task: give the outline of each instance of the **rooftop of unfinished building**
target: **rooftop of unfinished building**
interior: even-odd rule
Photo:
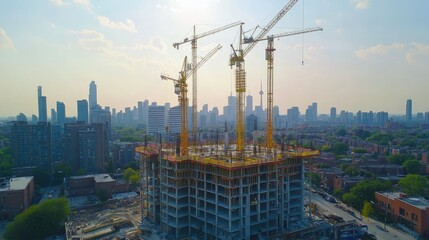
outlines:
[[[285,147],[284,151],[278,148],[273,150],[272,153],[268,153],[266,149],[256,147],[256,152],[253,145],[247,145],[245,148],[245,152],[244,157],[237,156],[235,145],[231,145],[227,152],[224,149],[224,145],[202,145],[195,147],[193,146],[189,147],[189,154],[185,156],[177,156],[175,153],[175,146],[163,144],[161,149],[163,156],[163,158],[173,162],[188,161],[197,161],[204,164],[220,166],[227,168],[243,167],[261,164],[265,164],[274,163],[286,158],[311,158],[319,155],[319,151],[302,148],[290,147],[292,146]],[[159,153],[159,145],[155,144],[151,144],[146,147],[142,146],[136,147],[136,152],[146,155],[157,156]]]

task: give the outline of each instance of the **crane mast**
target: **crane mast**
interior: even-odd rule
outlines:
[[[179,78],[175,79],[164,75],[160,75],[162,80],[172,80],[175,84],[175,93],[179,95],[178,99],[179,101],[181,112],[181,130],[180,137],[181,155],[185,156],[189,154],[188,138],[187,113],[188,100],[187,95],[188,90],[187,81],[188,76],[199,69],[202,65],[208,61],[216,52],[222,48],[222,45],[218,45],[208,53],[206,55],[198,64],[194,65],[192,69],[187,69],[188,64],[186,56],[183,62],[182,69],[179,73]]]
[[[193,35],[192,39],[186,38],[181,42],[175,43],[172,46],[179,50],[179,46],[187,42],[191,42],[192,58],[192,66],[194,67],[197,63],[197,39],[214,34],[221,31],[226,30],[235,26],[244,24],[242,21],[238,21],[233,23],[220,27],[201,34],[196,35],[196,29],[194,24],[193,31]],[[197,96],[198,91],[197,90],[197,71],[193,71],[192,74],[192,132],[194,144],[195,146],[197,143],[197,113],[198,109]]]
[[[290,36],[308,33],[310,32],[321,31],[324,29],[320,27],[316,27],[314,28],[310,28],[284,33],[269,36],[266,38],[262,38],[256,41],[267,40],[266,57],[267,65],[267,117],[266,140],[266,144],[267,152],[271,153],[274,147],[273,134],[273,90],[274,90],[273,86],[274,64],[274,51],[276,50],[274,47],[274,39],[277,38]]]
[[[266,25],[252,42],[243,50],[242,47],[243,41],[242,26],[240,26],[240,34],[239,47],[238,52],[234,50],[234,52],[230,59],[230,66],[236,66],[236,80],[235,78],[236,85],[237,107],[237,157],[242,159],[244,156],[245,145],[244,118],[244,100],[246,88],[246,80],[245,63],[244,58],[255,46],[258,42],[258,40],[264,37],[278,22],[299,0],[290,0],[270,22]],[[244,39],[246,43],[249,39]]]

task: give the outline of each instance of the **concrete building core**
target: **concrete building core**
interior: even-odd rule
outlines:
[[[145,147],[137,147],[135,151],[141,155],[142,185],[142,218],[143,226],[149,229],[157,226],[167,239],[267,239],[287,234],[290,228],[304,219],[304,169],[303,158],[318,156],[318,151],[290,149],[277,154],[270,158],[263,157],[264,153],[251,155],[253,146],[246,146],[247,154],[244,159],[238,159],[223,150],[223,145],[200,146],[196,148],[191,148],[189,156],[176,156],[174,149],[166,149],[160,150],[156,145]]]

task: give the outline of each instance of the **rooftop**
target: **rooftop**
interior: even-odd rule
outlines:
[[[378,193],[387,197],[390,199],[397,199],[400,201],[402,201],[411,205],[418,208],[423,209],[429,208],[429,201],[421,197],[409,197],[404,194],[400,192],[378,192]]]
[[[253,153],[253,146],[246,146],[244,158],[240,158],[235,155],[235,145],[231,145],[226,155],[223,149],[223,145],[205,145],[198,147],[189,147],[189,155],[185,156],[179,156],[175,155],[175,150],[167,147],[162,149],[163,157],[169,161],[174,162],[189,161],[193,161],[208,165],[212,165],[230,169],[232,168],[249,167],[255,165],[275,163],[287,158],[301,158],[314,157],[319,155],[319,151],[313,151],[308,149],[298,148],[289,148],[283,152],[276,150],[276,154],[268,154],[263,152],[259,153],[255,156]],[[142,146],[136,147],[136,152],[146,155],[157,155],[158,153],[157,147],[152,145],[147,147]]]
[[[12,178],[4,184],[0,185],[0,191],[17,190],[23,190],[26,188],[33,178],[32,176],[28,177],[24,177]]]
[[[93,176],[95,177],[94,178],[95,182],[111,182],[116,181],[108,174],[97,174]]]
[[[93,178],[95,182],[109,182],[116,181],[108,174],[88,174],[90,175],[76,176],[69,177],[72,179],[82,179]]]
[[[401,200],[409,204],[418,208],[423,209],[429,208],[429,201],[421,197],[404,197],[406,198],[402,198]]]

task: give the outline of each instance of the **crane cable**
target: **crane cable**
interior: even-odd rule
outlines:
[[[306,34],[302,34],[302,67],[304,64],[304,35]],[[301,2],[303,3],[302,6],[303,4],[302,9],[302,29],[304,29],[304,12],[305,14],[304,9],[304,0]]]

